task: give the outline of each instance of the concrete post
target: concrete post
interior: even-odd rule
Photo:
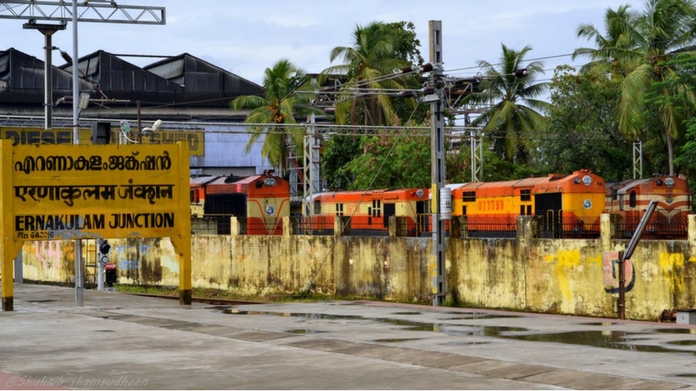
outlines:
[[[450,238],[464,238],[468,237],[468,216],[453,216],[450,223],[451,224],[450,229]]]
[[[691,252],[693,255],[696,250],[696,214],[691,214],[687,216],[688,222],[687,226],[688,238],[689,245],[691,248]]]
[[[235,216],[231,216],[230,219],[230,234],[232,237],[236,237],[240,235],[241,228],[237,217]]]
[[[297,217],[291,216],[287,216],[282,218],[283,234],[283,236],[287,237],[293,235],[294,233],[293,227],[297,225],[299,221]]]
[[[518,245],[517,248],[517,256],[519,261],[523,263],[530,258],[530,252],[532,248],[533,241],[536,236],[537,230],[537,220],[532,216],[524,215],[526,216],[517,216],[516,223],[517,221],[517,234],[516,236]]]
[[[389,216],[388,219],[388,235],[390,238],[398,236],[397,217],[395,216]]]
[[[350,221],[350,216],[336,216],[334,220],[334,237],[343,236],[351,236]]]
[[[600,216],[600,240],[602,251],[606,252],[611,250],[611,242],[613,230],[614,227],[611,221],[611,215],[603,212]]]
[[[536,236],[536,220],[534,220],[533,216],[517,216],[517,240],[521,247],[522,248],[526,248],[530,246],[532,241]]]

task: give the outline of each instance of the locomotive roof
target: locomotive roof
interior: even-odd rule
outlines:
[[[219,178],[219,176],[207,175],[202,175],[204,176],[200,176],[190,177],[190,184],[193,185],[203,185],[208,183],[218,178]]]
[[[406,189],[386,189],[364,190],[349,191],[329,192],[323,192],[314,194],[310,196],[312,200],[319,198],[336,198],[337,196],[341,198],[370,197],[377,196],[383,199],[396,199],[400,197],[406,197],[416,195],[418,191],[422,191],[424,196],[430,191],[426,188],[408,188]],[[423,199],[428,197],[419,197]]]
[[[670,188],[682,190],[687,193],[689,192],[688,186],[685,180],[677,177],[666,175],[658,175],[650,178],[632,179],[623,181],[607,183],[606,189],[608,194],[614,193],[623,195],[635,188],[642,188],[643,192],[648,192],[652,190],[652,188],[662,187],[664,183],[664,178],[672,178],[674,181],[674,185]],[[663,184],[657,184],[658,180],[662,180]]]
[[[490,196],[506,194],[508,192],[514,192],[514,189],[521,189],[534,188],[542,192],[551,190],[558,191],[564,186],[576,184],[578,179],[589,175],[593,180],[592,182],[602,183],[603,179],[588,170],[580,170],[569,174],[550,174],[545,177],[533,177],[516,180],[493,182],[476,182],[465,184],[452,189],[459,192],[472,191],[481,191],[490,192]]]

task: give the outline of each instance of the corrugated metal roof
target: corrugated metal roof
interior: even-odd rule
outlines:
[[[0,53],[0,79],[3,87],[0,91],[0,103],[33,104],[43,106],[44,98],[44,62],[15,49],[11,48]],[[72,78],[71,74],[53,66],[52,72],[53,88],[53,100],[66,95],[70,95],[72,90]],[[93,86],[81,80],[80,85],[80,91],[94,91]]]
[[[77,61],[82,80],[80,90],[93,93],[93,98],[107,98],[114,100],[140,101],[143,106],[174,105],[206,107],[228,107],[229,101],[238,96],[262,94],[263,90],[261,86],[186,53],[141,68],[103,50],[100,50],[82,57]],[[43,104],[44,62],[12,48],[0,53],[0,104],[9,103]],[[58,97],[71,94],[72,78],[72,66],[66,64],[59,67],[53,67],[53,93]]]
[[[227,95],[258,95],[263,93],[262,87],[250,81],[187,53],[184,53],[178,56],[165,59],[146,66],[145,69],[182,86],[186,92],[195,93],[212,92]]]

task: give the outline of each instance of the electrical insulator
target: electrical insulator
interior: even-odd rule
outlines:
[[[522,78],[527,76],[529,72],[528,71],[525,67],[524,69],[519,69],[515,70],[515,76],[518,78]]]

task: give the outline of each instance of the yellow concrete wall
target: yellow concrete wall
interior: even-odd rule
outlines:
[[[431,281],[427,273],[427,264],[431,251],[431,238],[300,236],[248,236],[194,235],[192,239],[192,287],[228,289],[251,294],[296,293],[306,289],[311,279],[313,291],[332,295],[427,303],[431,302]],[[447,240],[446,258],[448,300],[463,305],[552,313],[615,317],[617,294],[605,291],[605,278],[612,275],[611,266],[605,271],[603,252],[623,250],[628,242],[623,240],[483,239],[454,238]],[[636,280],[626,294],[626,316],[630,319],[656,320],[663,309],[680,308],[696,308],[696,257],[693,233],[687,241],[641,241],[631,260]],[[119,264],[119,283],[177,286],[179,269],[175,253],[169,239],[125,239],[111,241],[110,261]],[[24,279],[72,283],[74,272],[74,242],[50,242],[27,242],[23,249]],[[87,283],[96,281],[88,271]]]

